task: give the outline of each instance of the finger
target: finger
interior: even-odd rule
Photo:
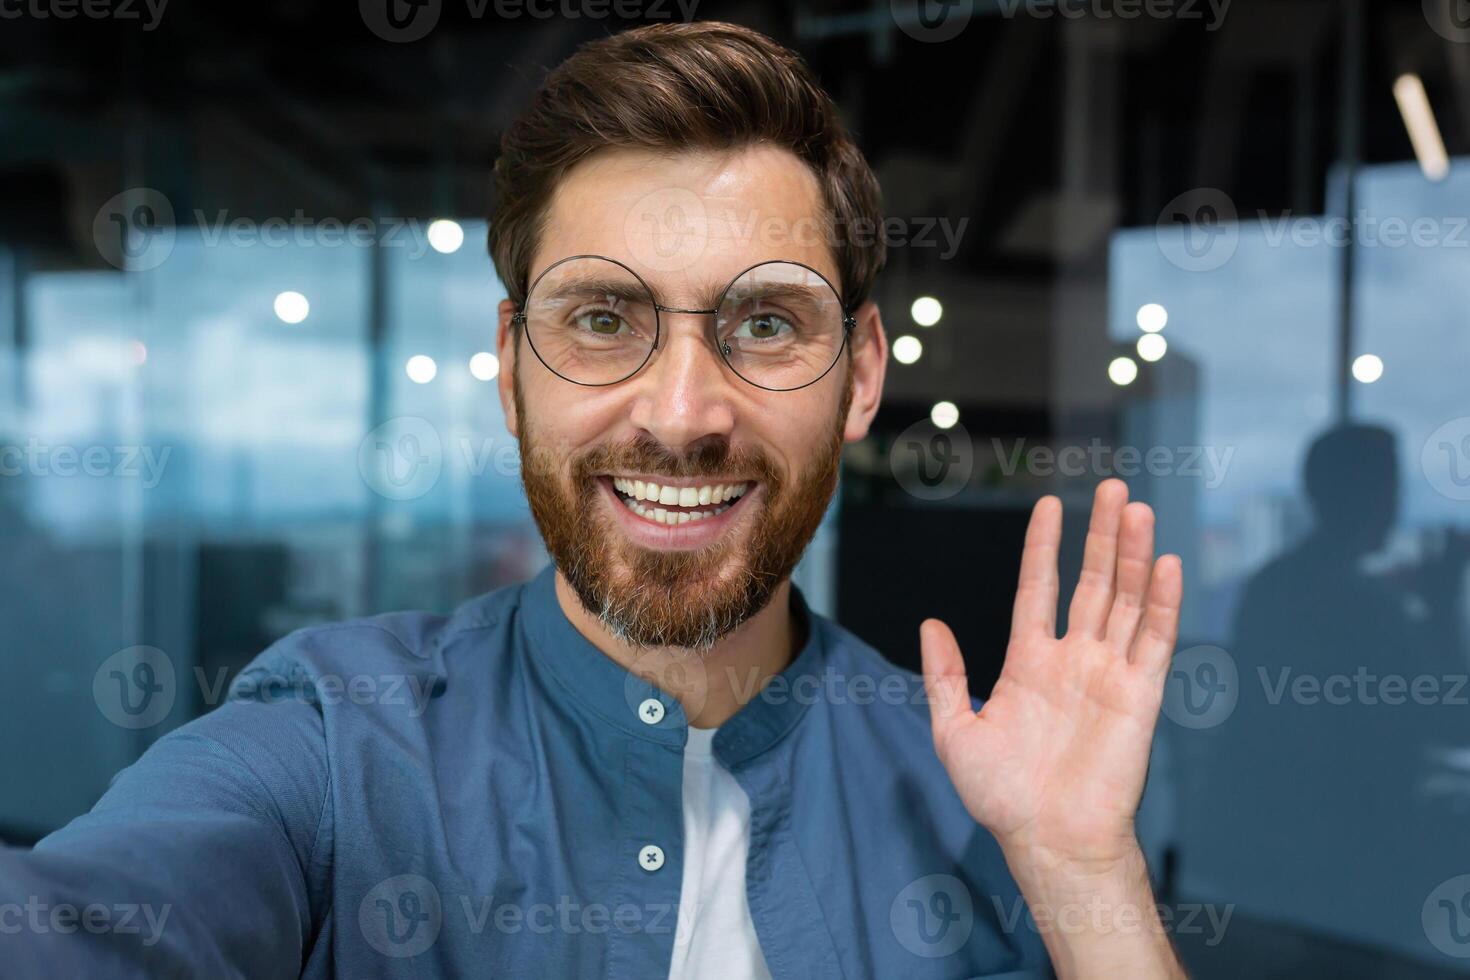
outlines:
[[[1041,498],[1034,507],[1026,535],[1021,561],[1017,592],[1013,608],[1011,631],[1012,639],[1025,634],[1043,634],[1049,639],[1056,639],[1056,612],[1059,589],[1057,564],[1062,524],[1062,508],[1059,498],[1049,495]]]
[[[1182,561],[1177,555],[1165,555],[1158,559],[1154,566],[1148,591],[1142,626],[1133,644],[1130,660],[1135,664],[1161,681],[1172,657],[1177,637],[1183,589]]]
[[[941,620],[930,618],[923,621],[920,626],[922,667],[926,694],[930,703],[931,724],[936,745],[941,742],[943,734],[973,714],[968,691],[966,670],[962,654],[952,631]]]
[[[1077,630],[1100,638],[1104,635],[1107,615],[1113,599],[1116,562],[1117,541],[1122,512],[1127,502],[1127,485],[1117,479],[1108,479],[1099,484],[1095,496],[1084,552],[1081,574],[1069,608],[1068,631]]]
[[[1124,508],[1118,547],[1115,596],[1107,624],[1107,640],[1126,654],[1138,630],[1142,617],[1154,559],[1154,515],[1149,505],[1133,501]]]

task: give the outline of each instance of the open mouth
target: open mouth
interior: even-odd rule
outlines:
[[[751,481],[716,482],[678,485],[661,483],[634,477],[604,476],[617,497],[629,510],[648,521],[669,526],[714,519],[735,506],[753,485]]]

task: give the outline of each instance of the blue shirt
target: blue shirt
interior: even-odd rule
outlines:
[[[226,704],[160,739],[116,780],[95,808],[26,852],[0,851],[0,970],[5,976],[290,977],[665,977],[671,964],[682,876],[682,757],[688,723],[679,702],[620,667],[577,631],[559,608],[550,566],[531,582],[478,596],[449,616],[400,613],[298,631],[269,648],[235,679]],[[933,750],[922,682],[810,608],[794,585],[790,601],[804,646],[788,667],[718,730],[713,751],[750,797],[748,905],[767,965],[776,979],[1050,976],[1041,941],[994,840],[968,815]]]

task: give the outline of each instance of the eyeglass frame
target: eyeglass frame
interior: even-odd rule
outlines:
[[[646,367],[659,347],[662,329],[661,312],[707,315],[712,317],[709,330],[711,340],[721,361],[733,374],[744,382],[762,390],[776,392],[796,391],[816,383],[824,378],[840,360],[856,324],[856,319],[837,288],[819,271],[801,262],[785,259],[771,259],[756,263],[736,274],[724,288],[714,309],[688,309],[664,306],[656,301],[652,287],[626,264],[607,256],[592,254],[575,254],[560,259],[547,266],[531,283],[525,294],[528,302],[542,278],[559,265],[578,259],[596,259],[612,263],[627,271],[647,292],[650,304],[655,312],[655,332],[653,341],[643,361],[627,375],[610,382],[581,382],[567,377],[548,364],[537,349],[527,326],[527,317],[523,306],[517,307],[510,321],[521,329],[538,361],[556,376],[570,383],[586,387],[604,387],[622,383],[637,375]],[[843,337],[833,360],[817,377],[801,385],[789,388],[771,388],[748,379],[729,362],[729,344],[720,342],[715,332],[717,317],[730,290],[744,275],[762,266],[771,264],[786,264],[798,266],[815,275],[832,290],[842,312]]]

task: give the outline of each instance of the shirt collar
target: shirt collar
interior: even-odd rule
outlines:
[[[576,702],[606,723],[631,736],[682,748],[686,741],[687,719],[678,700],[620,666],[578,631],[562,611],[555,592],[555,563],[550,563],[523,588],[522,614],[531,652]],[[816,688],[800,680],[818,675],[826,652],[820,618],[812,613],[800,589],[793,582],[790,589],[790,608],[799,633],[806,633],[802,649],[781,674],[780,696],[757,694],[720,728],[714,742],[715,753],[726,766],[733,767],[773,747],[800,719],[813,699],[795,693]],[[642,719],[662,715],[653,724]]]

